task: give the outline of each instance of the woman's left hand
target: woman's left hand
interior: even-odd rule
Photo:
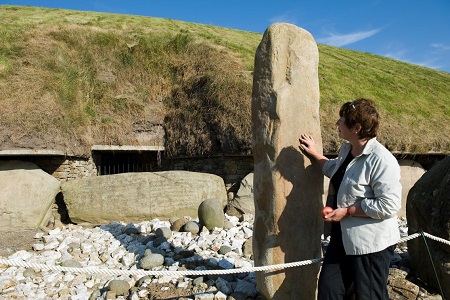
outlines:
[[[329,222],[338,222],[344,218],[347,214],[347,208],[337,208],[328,214],[324,216],[324,221]]]

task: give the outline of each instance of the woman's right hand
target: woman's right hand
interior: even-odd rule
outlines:
[[[299,139],[300,144],[300,148],[310,155],[316,158],[317,154],[318,154],[314,139],[313,138],[312,136],[306,134],[302,134]]]
[[[312,136],[306,134],[302,134],[299,139],[300,143],[300,148],[313,158],[319,163],[322,168],[324,165],[329,159],[322,154],[317,150],[315,142]]]

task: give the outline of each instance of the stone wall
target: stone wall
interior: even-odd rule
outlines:
[[[97,170],[92,158],[65,157],[59,156],[5,156],[0,158],[0,160],[15,160],[32,162],[38,166],[47,173],[53,176],[62,182],[74,179],[95,176],[97,176]]]
[[[88,177],[95,176],[97,175],[97,171],[94,163],[92,159],[84,160],[77,159],[73,160],[65,159],[62,163],[52,174],[53,176],[61,181],[67,181],[73,179]]]

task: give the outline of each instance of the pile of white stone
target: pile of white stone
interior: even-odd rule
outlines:
[[[170,237],[158,236],[157,232],[166,234],[171,225],[169,221],[154,220],[137,224],[113,222],[109,224],[91,228],[78,225],[69,225],[49,231],[48,234],[39,233],[35,236],[36,242],[33,246],[33,251],[19,251],[8,257],[7,260],[17,260],[32,264],[56,265],[66,267],[93,267],[126,270],[134,270],[143,269],[155,271],[200,270],[219,270],[237,268],[252,268],[251,254],[243,252],[244,244],[251,242],[253,220],[239,221],[237,217],[226,216],[228,224],[232,224],[229,229],[215,228],[211,231],[204,229],[197,233],[170,231]],[[175,286],[180,289],[193,289],[196,293],[195,299],[226,299],[229,294],[237,293],[254,298],[258,293],[253,273],[228,274],[219,276],[183,276],[169,275],[140,277],[127,275],[111,275],[74,273],[57,271],[44,271],[23,267],[0,266],[0,295],[7,298],[20,299],[129,299],[149,299],[149,285],[160,286],[163,290],[165,284]],[[144,258],[153,255],[162,257],[155,265],[143,268],[144,263],[149,263]]]
[[[33,251],[19,251],[8,257],[7,260],[17,260],[32,264],[43,264],[51,266],[78,267],[92,267],[126,270],[137,270],[142,269],[155,271],[218,270],[237,268],[251,268],[253,264],[250,250],[253,220],[248,217],[240,222],[237,217],[226,216],[228,227],[211,230],[203,229],[196,234],[189,232],[168,231],[171,225],[169,221],[154,220],[137,224],[128,224],[115,222],[97,227],[85,227],[78,225],[70,225],[52,230],[45,234],[39,233],[35,235],[36,242],[32,247]],[[250,272],[224,275],[187,276],[165,275],[158,276],[108,275],[94,273],[90,274],[40,270],[31,268],[0,265],[0,296],[9,299],[147,299],[151,296],[150,286],[163,290],[174,286],[178,289],[189,289],[194,299],[226,299],[231,295],[231,299],[246,298],[255,298],[259,295],[255,281],[254,273]],[[399,229],[404,237],[407,232],[406,221],[402,221]],[[156,255],[149,267],[145,265],[150,255]],[[397,251],[407,252],[406,248]]]

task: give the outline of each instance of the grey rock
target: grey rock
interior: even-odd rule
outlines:
[[[130,287],[129,283],[127,281],[121,280],[112,280],[108,285],[108,291],[110,291],[114,293],[118,296],[125,296],[128,294]]]
[[[167,240],[164,236],[158,236],[160,237],[156,237],[153,241],[153,245],[154,247],[158,247],[162,244],[168,241]]]
[[[160,227],[155,230],[155,233],[157,237],[166,237],[164,238],[168,239],[172,237],[172,232],[170,228],[166,227]]]
[[[235,207],[233,206],[233,202],[229,202],[226,208],[226,214],[230,216],[234,216],[238,217],[238,218],[242,216],[243,212],[239,210]]]
[[[179,218],[173,222],[171,227],[172,231],[174,231],[179,232],[186,223],[186,220],[183,218]]]
[[[154,267],[160,266],[164,264],[164,256],[160,254],[155,253],[151,253],[153,254],[145,255],[139,262],[140,266],[145,270],[149,270],[153,268]]]
[[[224,223],[224,217],[223,208],[220,202],[215,199],[209,199],[202,202],[198,208],[198,215],[200,223],[204,226],[209,230],[211,230],[215,227],[222,228]]]
[[[139,232],[138,228],[137,228],[132,225],[129,225],[124,228],[123,232],[128,235],[133,234],[138,234]]]
[[[251,237],[244,242],[242,250],[243,252],[244,257],[251,258],[253,255],[253,238]]]
[[[254,297],[256,296],[257,292],[256,286],[252,283],[248,282],[244,280],[237,279],[237,283],[235,288],[234,291],[235,292],[246,294],[247,296]]]
[[[190,221],[186,223],[183,228],[183,231],[192,233],[193,234],[198,234],[200,230],[198,223],[197,223],[193,221]]]
[[[142,238],[142,244],[146,245],[147,244],[150,242],[153,242],[156,238],[156,236],[152,234],[151,234],[149,235],[148,235]]]
[[[232,248],[231,247],[227,245],[222,245],[224,246],[221,246],[218,252],[220,252],[218,253],[224,255],[232,251]]]
[[[231,202],[233,206],[244,213],[249,213],[254,215],[255,213],[254,195],[253,191],[253,187],[254,173],[250,173],[241,180],[239,189],[233,201]]]
[[[218,290],[227,295],[231,294],[232,290],[233,291],[230,283],[221,277],[220,277],[216,279],[215,284]]]
[[[212,292],[203,292],[201,293],[197,293],[195,296],[195,300],[214,300],[214,293]]]

